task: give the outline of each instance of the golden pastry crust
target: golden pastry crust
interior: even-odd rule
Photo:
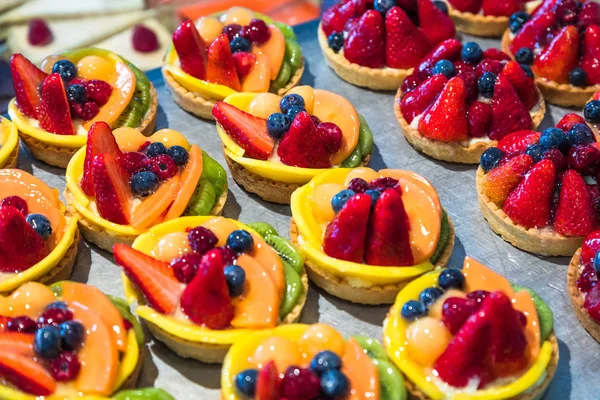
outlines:
[[[457,30],[464,33],[482,37],[500,37],[508,27],[509,18],[504,16],[486,16],[482,14],[475,14],[468,12],[463,12],[459,11],[448,2],[445,2],[448,6],[449,15],[455,24]]]
[[[413,73],[413,68],[406,69],[382,68],[377,69],[365,67],[348,61],[343,55],[343,50],[336,54],[328,45],[328,40],[320,24],[318,28],[318,35],[319,43],[328,65],[344,80],[352,84],[361,87],[365,87],[374,90],[379,90],[392,91],[398,89],[402,84],[405,78]]]
[[[141,374],[142,367],[143,363],[143,353],[140,351],[138,354],[138,360],[135,368],[132,372],[119,388],[118,388],[112,393],[115,394],[119,391],[123,390],[134,389],[137,387],[137,382]]]
[[[0,165],[0,169],[9,169],[16,168],[18,163],[19,143],[19,141],[17,141],[17,146],[15,146],[15,148],[10,154],[6,160]]]
[[[583,266],[581,262],[581,249],[578,249],[571,259],[569,264],[567,278],[567,285],[569,294],[573,308],[577,317],[581,323],[588,332],[596,341],[600,342],[600,324],[590,317],[589,312],[584,308],[585,297],[579,290],[576,284],[577,280],[582,272]]]
[[[333,275],[307,260],[305,260],[305,266],[310,280],[325,291],[334,296],[354,303],[371,305],[388,304],[393,304],[398,293],[410,280],[396,284],[384,285],[378,285],[367,288],[361,287],[355,287],[351,285],[344,279]],[[454,247],[455,235],[453,224],[448,215],[449,231],[450,237],[447,245],[443,253],[438,261],[435,265],[436,268],[441,268],[447,265],[451,256]],[[290,225],[290,238],[295,245],[299,246],[298,239],[299,233],[297,225],[292,218]]]

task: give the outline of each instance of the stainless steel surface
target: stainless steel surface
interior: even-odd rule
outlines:
[[[473,256],[519,285],[531,287],[547,301],[554,311],[556,332],[559,339],[560,355],[559,368],[546,398],[554,400],[575,399],[597,399],[600,386],[596,374],[600,369],[600,347],[586,332],[573,313],[566,289],[567,258],[540,258],[514,248],[492,232],[480,213],[476,198],[475,185],[476,166],[464,166],[434,161],[411,148],[404,139],[393,114],[393,93],[376,93],[358,88],[344,82],[327,67],[317,43],[316,22],[298,27],[299,39],[309,63],[302,83],[336,92],[349,99],[366,118],[374,134],[376,146],[371,165],[375,169],[398,168],[416,171],[430,180],[436,188],[456,227],[456,243],[451,263],[455,267],[461,266],[465,253]],[[153,385],[167,389],[178,399],[219,399],[220,366],[211,366],[178,357],[146,332],[148,345],[140,386]],[[333,325],[346,335],[365,334],[378,338],[382,335],[381,325],[388,310],[386,306],[374,307],[358,306],[339,300],[311,287],[302,319],[304,323],[325,322]],[[160,99],[157,129],[168,127],[183,132],[191,142],[199,145],[225,166],[220,143],[213,123],[202,121],[181,110],[171,99],[156,70],[149,73],[154,79]],[[229,184],[230,192],[224,215],[244,222],[263,221],[273,224],[283,235],[287,236],[290,217],[290,207],[265,203],[255,196],[247,194],[230,179]],[[73,279],[94,285],[111,294],[123,296],[118,267],[114,265],[111,255],[87,244],[82,243]],[[33,173],[62,191],[65,185],[64,172],[31,159],[26,151],[21,149],[20,167]],[[550,105],[549,112],[540,129],[550,127],[567,111]],[[477,40],[485,47],[499,46],[499,41]]]

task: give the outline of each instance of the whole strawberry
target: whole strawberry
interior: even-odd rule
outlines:
[[[384,32],[385,30],[383,17],[380,13],[374,10],[369,10],[362,16],[360,20],[349,33],[344,45],[344,55],[346,59],[352,63],[371,68],[382,68],[385,64],[385,41]]]
[[[388,67],[405,69],[415,67],[431,48],[427,39],[420,29],[414,25],[406,13],[401,8],[396,6],[389,10],[386,16],[385,24],[386,30],[386,63]]]
[[[579,173],[574,170],[568,170],[564,173],[558,206],[554,222],[554,227],[557,232],[566,236],[585,236],[598,228],[598,216],[585,182]]]

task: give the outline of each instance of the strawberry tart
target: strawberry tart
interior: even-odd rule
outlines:
[[[290,242],[280,237],[271,225],[258,223],[247,226],[237,221],[219,217],[189,217],[173,220],[156,226],[140,236],[131,247],[118,243],[114,248],[115,261],[124,270],[123,281],[127,298],[131,302],[137,302],[136,314],[145,321],[153,335],[179,355],[209,363],[221,363],[232,344],[242,341],[255,331],[270,329],[282,324],[290,324],[298,320],[306,300],[308,285],[302,254]]]
[[[600,125],[600,91],[597,91],[584,107],[583,113],[586,121],[594,130],[596,134],[598,134]]]
[[[600,163],[600,147],[585,120],[576,114],[568,114],[554,127],[538,132],[524,130],[510,134],[499,141],[496,147],[488,149],[482,156],[476,179],[479,203],[483,214],[493,230],[514,246],[536,254],[550,256],[572,256],[583,241],[584,237],[600,227],[599,213],[600,195],[597,182]]]
[[[85,238],[105,250],[111,251],[115,243],[131,244],[138,236],[156,224],[183,216],[206,215],[219,215],[223,208],[228,194],[226,172],[218,163],[196,145],[191,145],[180,132],[169,129],[160,130],[147,137],[134,128],[121,128],[111,131],[110,126],[103,122],[97,122],[90,127],[86,146],[77,152],[67,167],[65,197],[71,213],[78,216],[80,228]]]
[[[354,85],[377,90],[396,90],[419,63],[419,61],[441,42],[455,36],[455,25],[446,13],[447,9],[443,2],[433,2],[429,0],[344,0],[324,12],[318,31],[319,43],[329,66],[343,79]]]
[[[462,44],[455,39],[448,39],[437,46],[420,63],[412,74],[407,77],[396,96],[394,109],[406,140],[418,150],[436,159],[445,161],[472,164],[478,163],[483,152],[509,133],[526,129],[535,129],[541,122],[545,114],[545,104],[528,67],[523,67],[501,51],[493,48],[483,51],[476,42],[467,42]]]
[[[30,281],[38,281],[48,283],[70,278],[75,261],[79,240],[79,231],[77,227],[77,219],[68,214],[64,205],[59,199],[58,191],[47,186],[44,182],[24,171],[13,169],[0,169],[0,293],[11,292],[23,283]]]
[[[422,400],[465,399],[529,400],[542,398],[552,380],[557,368],[559,356],[558,342],[554,333],[553,314],[547,303],[532,290],[512,284],[505,278],[470,257],[466,257],[462,269],[444,269],[431,272],[408,284],[399,294],[384,323],[384,342],[388,355],[406,377],[406,385],[410,394]]]
[[[9,120],[1,116],[0,117],[0,169],[5,168],[16,168],[18,163],[19,141],[18,131],[13,123]]]
[[[196,22],[184,21],[173,33],[173,44],[167,52],[162,70],[165,81],[176,103],[189,112],[205,119],[213,119],[212,111],[214,104],[237,92],[268,93],[282,94],[298,84],[304,71],[304,59],[301,48],[291,27],[242,7],[234,7],[219,15],[203,17]]]
[[[336,329],[329,325],[320,323],[310,325],[294,324],[256,333],[244,340],[233,345],[224,362],[221,377],[221,399],[228,400],[293,399],[314,400],[323,398],[335,399],[405,400],[407,395],[403,377],[395,365],[391,363],[382,345],[375,340],[364,336],[353,336],[346,340]]]
[[[293,193],[291,205],[292,210],[291,239],[304,253],[309,278],[318,286],[336,297],[362,304],[391,304],[400,290],[410,281],[426,272],[446,265],[451,255],[454,243],[454,230],[450,220],[440,203],[437,192],[425,178],[413,172],[392,169],[376,171],[365,167],[352,169],[338,168],[321,174]]]
[[[142,71],[116,54],[105,50],[93,48],[82,48],[47,57],[42,63],[41,70],[20,54],[14,54],[9,62],[16,96],[9,104],[8,113],[19,131],[19,135],[34,157],[54,166],[65,168],[74,154],[85,145],[88,131],[95,122],[102,121],[113,127],[133,127],[149,135],[155,127],[158,98],[153,86]]]
[[[522,15],[504,34],[502,40],[502,49],[510,54],[521,64],[531,65],[538,85],[546,100],[550,103],[566,107],[573,106],[582,107],[596,90],[600,90],[600,4],[594,1],[558,0],[546,0],[530,15]]]

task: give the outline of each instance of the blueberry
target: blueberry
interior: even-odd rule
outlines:
[[[138,196],[145,197],[151,194],[158,188],[160,181],[158,177],[153,172],[147,171],[142,171],[133,175],[130,179],[130,187],[134,194]]]
[[[585,71],[582,67],[577,67],[575,68],[569,72],[569,79],[570,83],[574,86],[583,87],[587,85],[587,75]]]
[[[409,300],[402,306],[401,313],[402,317],[408,320],[412,320],[419,317],[427,315],[427,309],[423,302],[415,300]]]
[[[447,60],[440,60],[434,65],[433,72],[434,75],[438,74],[442,74],[443,75],[447,78],[449,79],[455,76],[456,72],[454,66],[451,61]]]
[[[477,43],[473,42],[466,42],[463,46],[461,53],[461,59],[472,64],[477,64],[483,57],[483,51]]]
[[[326,350],[320,352],[316,354],[312,360],[310,365],[310,369],[318,376],[320,376],[324,373],[330,370],[339,370],[341,367],[341,360],[339,356],[331,351]]]
[[[441,10],[444,14],[448,15],[448,8],[447,4],[444,1],[436,0],[432,2],[434,3],[434,5]]]
[[[62,340],[62,344],[64,349],[71,350],[75,350],[79,348],[83,342],[83,340],[85,333],[85,328],[80,322],[76,321],[65,321],[59,325],[60,336]]]
[[[397,5],[396,1],[394,0],[375,0],[374,5],[375,10],[376,10],[385,16],[388,11],[393,7]]]
[[[275,139],[280,139],[289,130],[290,126],[290,120],[287,115],[280,113],[274,113],[269,116],[267,120],[267,131],[269,135]]]
[[[348,391],[349,384],[347,378],[341,371],[337,370],[331,370],[324,373],[320,380],[321,388],[321,393],[327,398],[340,398],[344,396]]]
[[[594,123],[600,123],[600,100],[592,100],[585,105],[584,112],[584,116],[589,122]]]
[[[480,161],[480,165],[485,172],[487,172],[495,168],[498,164],[501,159],[504,155],[504,154],[499,148],[495,147],[491,147],[484,152],[481,157]]]
[[[518,63],[523,64],[530,65],[533,63],[534,59],[534,54],[531,48],[523,47],[519,49],[515,55],[515,59]]]
[[[237,36],[232,40],[230,44],[230,48],[232,53],[243,52],[249,52],[251,49],[251,44],[249,40],[243,37],[239,36]]]
[[[370,189],[364,192],[372,198],[372,205],[374,206],[379,198],[381,194],[381,192],[377,190],[373,189]]]
[[[280,103],[280,108],[282,113],[287,114],[292,107],[296,106],[300,107],[304,109],[305,107],[305,102],[302,96],[295,94],[291,94],[283,97]]]
[[[526,12],[520,11],[511,15],[510,19],[509,20],[509,27],[511,32],[514,33],[518,32],[527,21],[529,20],[530,16]]]
[[[454,288],[457,289],[462,289],[464,285],[465,279],[464,275],[461,271],[457,269],[448,268],[443,270],[440,274],[438,278],[438,284],[442,289],[446,290]]]
[[[68,99],[70,103],[77,103],[81,104],[85,103],[87,99],[86,90],[84,86],[80,84],[73,84],[68,87],[66,91]]]
[[[600,274],[600,251],[598,251],[595,256],[593,260],[593,266],[597,274]]]
[[[567,134],[568,140],[571,146],[583,145],[588,144],[594,142],[593,134],[591,130],[588,125],[580,123],[575,125],[571,128]]]
[[[172,158],[176,165],[181,166],[186,165],[189,159],[189,155],[187,151],[184,147],[180,146],[171,146],[167,151],[167,155],[168,155]]]
[[[158,155],[167,154],[167,150],[164,144],[160,142],[154,142],[149,145],[146,149],[146,156],[150,158],[158,156]]]
[[[533,72],[530,66],[526,64],[520,64],[521,67],[528,77],[532,78],[533,80],[534,76]]]
[[[539,144],[543,146],[543,147],[547,149],[554,148],[561,148],[566,142],[566,138],[565,134],[561,129],[557,128],[546,128],[542,133],[540,137]]]
[[[290,108],[287,113],[287,116],[290,121],[290,123],[294,120],[299,113],[305,111],[305,108],[300,106],[294,106]]]
[[[333,32],[328,38],[328,44],[330,48],[335,52],[333,53],[338,53],[342,48],[344,44],[344,38],[343,33],[339,32]]]
[[[248,369],[237,373],[235,380],[235,384],[238,391],[243,395],[249,397],[254,397],[256,389],[256,385],[258,376],[258,370],[254,369]]]
[[[346,203],[351,197],[355,195],[355,192],[351,190],[347,189],[341,191],[332,197],[331,202],[332,209],[337,213],[338,212],[343,208]]]
[[[228,236],[226,244],[230,248],[237,253],[244,253],[252,249],[254,245],[254,241],[252,235],[248,232],[244,230],[235,230]]]
[[[47,359],[54,359],[60,354],[61,348],[61,338],[59,328],[49,325],[36,330],[33,348],[35,353],[40,357]]]
[[[431,287],[423,290],[419,295],[419,300],[427,307],[431,306],[437,299],[443,295],[443,291],[440,289],[436,287]]]
[[[60,301],[56,301],[47,305],[44,310],[46,311],[49,310],[54,309],[58,309],[64,311],[66,311],[68,308],[67,304],[64,302]]]
[[[47,217],[41,214],[29,214],[26,218],[27,223],[33,228],[36,233],[42,237],[42,239],[47,240],[52,233],[52,228],[50,222]]]
[[[235,297],[239,296],[243,293],[245,278],[245,273],[244,269],[239,266],[235,265],[230,265],[225,267],[224,272],[228,287],[230,296]]]
[[[482,96],[486,98],[493,98],[494,88],[497,76],[491,72],[485,72],[481,77],[478,82],[479,91]]]
[[[539,144],[532,144],[526,149],[525,153],[530,156],[531,156],[534,162],[536,163],[540,161],[546,149],[543,145]]]
[[[68,82],[74,79],[77,75],[77,70],[75,66],[72,61],[66,60],[59,60],[53,65],[52,69],[52,73],[58,73],[65,82]]]

